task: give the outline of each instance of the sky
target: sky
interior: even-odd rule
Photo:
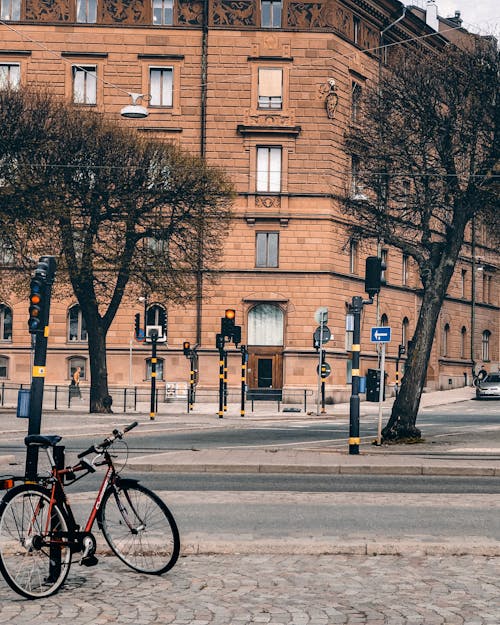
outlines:
[[[498,37],[500,34],[500,0],[436,0],[439,15],[443,17],[454,16],[455,11],[460,11],[463,22],[463,26],[472,32],[483,34],[492,34]],[[414,5],[425,7],[427,0],[401,0],[408,5]]]

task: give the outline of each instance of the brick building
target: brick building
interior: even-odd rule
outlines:
[[[381,253],[385,256],[387,285],[382,289],[378,306],[366,307],[363,318],[361,372],[377,366],[377,354],[368,336],[371,325],[391,325],[394,338],[387,350],[388,381],[393,382],[398,345],[411,339],[419,310],[418,279],[410,261],[394,249],[376,249],[348,237],[345,220],[332,197],[349,187],[353,166],[343,147],[344,128],[354,117],[365,85],[378,75],[380,46],[433,33],[433,27],[442,33],[425,39],[426,45],[443,46],[458,17],[432,22],[422,9],[406,10],[398,0],[319,0],[311,3],[275,0],[0,0],[0,81],[49,84],[56,94],[119,120],[121,108],[129,103],[127,92],[150,94],[147,119],[121,121],[151,136],[175,142],[227,170],[237,189],[233,221],[228,227],[223,266],[216,284],[204,283],[200,300],[183,308],[167,307],[150,297],[147,303],[149,324],[167,322],[167,343],[160,346],[159,388],[169,383],[185,383],[189,369],[182,352],[183,340],[199,344],[199,387],[217,387],[218,371],[215,337],[225,308],[234,308],[249,352],[248,387],[282,389],[289,400],[305,388],[316,389],[317,355],[312,345],[316,308],[327,306],[332,339],[326,346],[333,374],[327,379],[327,397],[347,397],[350,378],[349,336],[345,332],[346,307],[354,295],[363,294],[365,256]],[[472,360],[498,369],[499,349],[498,252],[487,247],[487,233],[478,227],[463,249],[442,312],[428,371],[428,387],[460,386],[471,372]],[[81,365],[83,384],[88,376],[85,328],[76,300],[52,303],[46,384],[67,384],[74,366]],[[108,369],[111,388],[148,384],[149,348],[133,340],[133,317],[145,304],[127,301],[118,314],[108,336]],[[16,384],[29,382],[30,366],[26,295],[13,295],[0,303],[0,380]],[[240,355],[235,353],[229,357],[229,385],[238,385]],[[9,262],[5,249],[1,261]]]

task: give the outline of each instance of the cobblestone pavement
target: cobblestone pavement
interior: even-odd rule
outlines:
[[[0,622],[12,625],[60,625],[69,623],[73,625],[148,625],[153,623],[179,625],[246,625],[250,623],[304,625],[500,625],[500,559],[475,556],[454,557],[332,556],[204,556],[183,557],[171,572],[162,577],[151,577],[134,573],[112,557],[101,558],[99,565],[91,570],[73,566],[65,587],[56,595],[45,600],[29,601],[20,598],[0,581]]]

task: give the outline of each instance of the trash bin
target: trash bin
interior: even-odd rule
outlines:
[[[30,389],[21,389],[18,391],[17,408],[16,416],[20,418],[29,418],[30,402]]]

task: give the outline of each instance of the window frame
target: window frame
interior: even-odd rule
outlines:
[[[10,361],[9,357],[1,355],[0,356],[0,379],[5,380],[5,379],[9,379],[9,369]],[[5,369],[5,375],[2,375],[2,369]]]
[[[22,16],[22,0],[0,0],[0,19],[6,21],[20,21]],[[9,6],[9,11],[5,10],[7,5]],[[14,12],[11,8],[15,7]]]
[[[148,68],[148,79],[150,99],[148,106],[158,109],[159,108],[163,108],[174,109],[174,92],[175,70],[173,65],[164,66],[154,65],[150,65]],[[155,104],[153,94],[152,72],[160,72],[159,97],[159,102]],[[165,103],[163,100],[163,91],[164,81],[163,74],[165,73],[170,73],[170,89],[167,95],[170,103]]]
[[[94,64],[72,64],[71,68],[72,82],[72,103],[76,106],[97,106],[98,102],[98,90],[97,86],[98,78],[98,67]],[[78,74],[82,74],[83,78],[83,89],[84,87],[83,97],[84,101],[77,101],[76,80]],[[89,101],[88,94],[90,90],[89,80],[92,77],[94,81],[93,90],[93,101]]]
[[[402,286],[408,286],[408,267],[409,255],[403,253],[402,256]]]
[[[482,341],[481,345],[482,351],[482,362],[490,362],[490,347],[491,331],[485,329],[482,333]]]
[[[256,192],[268,194],[271,193],[281,193],[282,189],[283,159],[283,147],[280,145],[261,145],[256,147]],[[279,171],[275,172],[271,169],[273,157],[273,154],[279,155]],[[261,154],[264,158],[266,166],[265,169],[260,167],[263,159],[260,156]],[[276,184],[276,178],[278,178],[278,184]]]
[[[85,381],[87,378],[87,360],[84,356],[75,355],[71,356],[67,359],[67,368],[68,380],[71,380],[74,372],[75,372],[77,367],[81,367],[80,376],[80,381]]]
[[[262,66],[257,67],[257,106],[258,110],[273,111],[282,111],[283,109],[284,76],[284,68],[280,67]],[[261,72],[280,72],[281,77],[279,95],[271,96],[263,96],[260,94],[261,82]],[[264,101],[265,97],[269,101]]]
[[[165,359],[163,358],[156,358],[156,380],[164,382],[164,373],[165,369],[164,365]],[[152,357],[145,358],[146,372],[145,381],[149,381],[153,378],[151,377],[152,369]]]
[[[77,303],[69,307],[67,311],[66,321],[67,325],[67,333],[66,338],[67,342],[71,344],[80,343],[88,343],[88,333],[83,316],[80,305]],[[70,317],[72,312],[76,310],[77,312],[77,316],[76,320],[77,328],[77,333],[76,338],[72,339],[71,328],[71,321]]]
[[[260,9],[261,13],[260,18],[261,24],[261,28],[268,28],[273,29],[282,28],[283,12],[283,0],[261,0]],[[265,15],[268,23],[264,23],[264,19]],[[268,11],[270,15],[266,15]],[[275,14],[279,11],[279,15]]]
[[[468,343],[467,338],[467,328],[464,326],[462,326],[461,331],[461,346],[460,344],[461,352],[461,358],[466,360],[467,356],[467,347]]]
[[[360,106],[362,95],[363,90],[362,86],[358,81],[352,80],[351,83],[351,122],[354,124],[358,123],[359,119],[360,111]]]
[[[2,85],[2,81],[0,78],[0,88],[8,87],[15,90],[19,88],[21,84],[21,65],[19,62],[9,61],[2,61],[0,64],[0,68],[7,68],[6,72],[5,81],[5,85]],[[16,80],[17,81],[13,82],[12,77],[12,68],[17,68],[17,75]]]
[[[75,22],[78,24],[93,24],[97,23],[99,7],[99,0],[76,0],[75,5]],[[81,15],[84,19],[78,19]]]
[[[256,232],[255,241],[255,268],[279,268],[279,253],[280,233],[277,231],[261,231]],[[259,262],[259,249],[263,249],[265,258],[263,262]],[[271,250],[272,245],[270,236],[276,241],[275,246],[275,250]],[[259,245],[259,241],[263,240],[265,241]]]
[[[5,343],[12,343],[13,339],[13,311],[11,307],[4,303],[0,303],[0,342]],[[10,335],[6,337],[6,317],[10,317]]]
[[[442,344],[442,356],[445,357],[449,357],[449,341],[451,328],[449,323],[445,323],[443,327]]]
[[[152,0],[151,5],[151,24],[154,26],[169,26],[173,25],[174,19],[174,0]],[[159,11],[161,16],[161,20],[155,22],[155,13]],[[170,20],[165,18],[170,14]],[[156,8],[155,5],[160,5]]]
[[[359,274],[359,240],[350,238],[349,257],[349,273],[355,275]]]

